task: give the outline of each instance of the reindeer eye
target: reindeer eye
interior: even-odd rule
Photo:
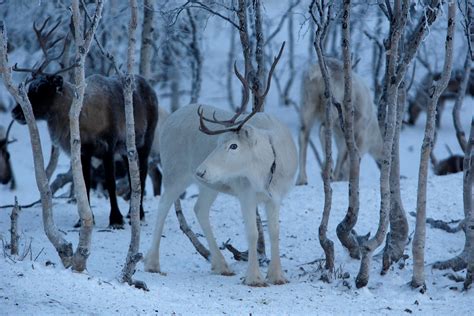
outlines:
[[[236,150],[238,146],[236,145],[238,144],[231,144],[229,147],[229,149],[234,150]]]

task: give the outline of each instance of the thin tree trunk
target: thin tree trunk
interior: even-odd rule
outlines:
[[[344,96],[343,100],[344,116],[344,128],[343,128],[346,144],[348,150],[350,162],[349,183],[349,190],[348,194],[349,202],[349,206],[346,214],[343,220],[337,225],[337,235],[343,246],[347,248],[351,257],[356,259],[360,258],[359,246],[356,237],[352,232],[354,227],[357,222],[359,210],[359,186],[360,164],[360,155],[355,142],[354,127],[354,107],[352,103],[352,77],[351,54],[350,18],[351,4],[351,0],[345,0],[344,3],[342,18],[342,43],[343,55],[344,77]]]
[[[322,279],[328,282],[332,280],[334,268],[334,242],[327,237],[327,229],[330,215],[332,200],[332,189],[331,185],[332,163],[332,108],[334,101],[328,72],[322,49],[323,42],[331,16],[331,5],[328,5],[327,10],[323,6],[322,11],[318,11],[319,15],[319,21],[314,15],[314,11],[315,1],[313,0],[309,8],[310,13],[316,26],[314,46],[319,60],[318,64],[325,83],[325,107],[324,130],[325,142],[324,140],[325,152],[325,162],[323,172],[324,194],[324,206],[323,213],[318,232],[320,244],[324,251],[326,260],[325,265],[326,270],[323,274]]]
[[[429,159],[433,140],[435,125],[435,121],[436,105],[440,96],[445,89],[450,78],[453,59],[452,53],[453,51],[453,39],[455,26],[456,8],[456,4],[452,2],[448,4],[448,29],[446,38],[445,57],[445,61],[443,71],[440,80],[435,84],[433,93],[429,95],[429,100],[427,108],[428,117],[425,127],[425,133],[421,149],[419,175],[418,176],[417,203],[416,224],[412,250],[414,263],[411,286],[415,288],[425,286],[424,263],[424,254],[426,230],[426,199],[427,183]]]
[[[398,261],[404,257],[404,251],[408,236],[408,223],[402,202],[400,188],[400,157],[399,146],[401,127],[406,100],[406,91],[405,82],[402,82],[399,87],[397,102],[397,117],[395,133],[392,150],[392,161],[390,175],[390,212],[389,216],[390,226],[390,230],[387,236],[386,243],[383,254],[383,261],[381,274],[384,275],[393,263]]]
[[[188,17],[191,30],[191,35],[192,39],[190,45],[190,49],[193,60],[192,65],[192,79],[191,96],[190,103],[197,103],[199,98],[202,82],[202,64],[203,60],[201,52],[199,47],[198,32],[195,18],[191,12],[191,11],[188,7],[186,10]]]
[[[465,133],[462,127],[460,116],[460,110],[462,106],[465,97],[466,91],[469,81],[471,70],[471,65],[472,61],[471,56],[472,52],[468,49],[467,51],[463,69],[463,75],[459,87],[452,113],[454,126],[456,132],[456,136],[461,147],[464,152],[466,152],[467,143],[465,137]],[[469,31],[466,38],[470,38]]]
[[[466,241],[464,250],[466,254],[467,268],[466,276],[464,284],[464,289],[466,290],[471,287],[473,282],[474,270],[474,211],[472,199],[473,199],[472,192],[472,186],[474,178],[473,174],[474,156],[474,118],[471,122],[471,127],[469,141],[465,153],[463,171],[464,169],[463,182],[463,196],[465,219],[466,223],[465,228],[465,233]]]
[[[260,0],[253,0],[252,2],[254,11],[256,48],[255,51],[255,59],[257,67],[257,72],[254,78],[254,86],[256,87],[255,91],[258,91],[259,94],[261,94],[265,88],[264,86],[265,78],[265,70],[264,37],[262,23],[261,8],[261,4]],[[254,108],[257,104],[258,100],[254,94]],[[261,112],[264,112],[265,104],[263,104],[261,108]]]
[[[76,54],[76,62],[79,66],[74,69],[75,92],[69,114],[71,157],[71,162],[75,196],[77,203],[78,211],[81,223],[78,246],[74,254],[73,261],[73,269],[80,272],[84,271],[86,268],[87,259],[90,253],[93,218],[91,209],[89,204],[88,197],[83,175],[81,157],[81,144],[79,118],[83,105],[85,86],[85,69],[84,71],[85,60],[90,48],[92,39],[97,27],[102,14],[103,3],[102,0],[96,0],[96,10],[90,28],[86,30],[82,28],[80,11],[79,6],[79,0],[73,0],[72,5],[72,18],[74,23]],[[85,32],[84,38],[82,32]]]
[[[465,233],[465,243],[463,251],[454,257],[444,261],[438,261],[433,264],[433,268],[442,270],[451,269],[455,271],[459,271],[463,269],[468,268],[464,285],[465,289],[469,288],[472,283],[473,274],[474,252],[474,218],[472,202],[472,186],[474,177],[473,176],[472,167],[474,164],[474,118],[471,122],[470,137],[468,141],[464,158],[463,175],[463,197],[464,213],[465,217],[463,221],[463,229]]]
[[[55,248],[59,256],[64,267],[69,268],[72,264],[73,249],[71,244],[65,240],[55,224],[52,212],[52,196],[45,170],[41,144],[39,133],[30,103],[23,82],[17,89],[12,80],[11,69],[7,61],[7,31],[4,22],[0,20],[0,71],[2,74],[4,83],[10,93],[21,107],[25,117],[28,126],[33,155],[36,183],[41,196],[43,225],[46,235]]]
[[[139,253],[140,237],[140,202],[141,192],[140,173],[138,165],[138,155],[135,140],[135,127],[133,97],[133,92],[135,88],[134,70],[135,60],[136,32],[138,20],[138,7],[137,0],[129,0],[131,13],[129,25],[128,36],[127,65],[127,72],[121,77],[124,93],[125,118],[126,128],[126,143],[129,172],[131,196],[130,203],[131,238],[125,264],[122,271],[120,280],[141,289],[148,290],[145,282],[133,280],[133,275],[136,269],[136,264],[142,259],[143,255]]]
[[[151,64],[153,52],[154,13],[154,1],[150,0],[144,0],[143,15],[143,25],[141,37],[140,61],[139,68],[139,72],[145,79],[149,80],[151,77]]]
[[[53,144],[52,143],[51,148],[50,159],[46,168],[46,173],[48,180],[49,182],[54,172],[57,167],[58,162],[60,153],[60,151],[59,147]]]
[[[294,22],[293,14],[290,13],[288,20],[288,36],[289,52],[288,57],[289,77],[287,82],[283,90],[283,99],[284,105],[288,106],[295,102],[290,99],[290,91],[294,81],[296,71],[295,66],[295,47],[294,49],[295,44],[293,28],[294,28]]]
[[[234,111],[238,110],[236,107],[233,94],[232,82],[234,77],[233,73],[233,67],[235,59],[235,32],[234,28],[231,28],[230,33],[230,44],[227,63],[227,75],[226,79],[227,87],[227,92],[228,100],[230,108]]]
[[[198,253],[209,262],[210,256],[210,252],[199,240],[194,232],[192,231],[187,222],[182,211],[182,207],[179,198],[174,203],[176,215],[178,219],[179,225],[181,230],[188,238],[191,242]]]
[[[381,168],[380,183],[380,192],[381,196],[380,215],[378,227],[377,231],[373,238],[369,239],[369,235],[359,238],[360,248],[362,257],[359,272],[356,278],[356,287],[359,288],[366,286],[368,282],[370,266],[372,255],[376,248],[381,245],[385,237],[388,225],[390,206],[390,177],[392,149],[395,132],[397,96],[398,87],[401,81],[390,80],[385,83],[388,85],[385,89],[386,93],[385,99],[388,111],[386,117],[383,150],[383,163]],[[393,78],[396,74],[397,58],[397,54],[390,54],[390,52],[398,52],[399,48],[400,40],[404,31],[408,15],[409,4],[409,0],[397,0],[394,4],[393,12],[394,16],[393,24],[390,31],[390,49],[386,51],[387,57],[386,78]]]
[[[174,112],[179,109],[180,105],[180,90],[179,92],[180,84],[180,76],[177,64],[176,65],[177,61],[172,60],[170,66],[169,64],[168,68],[170,72],[169,74],[170,84],[171,95],[170,106],[171,112]]]
[[[18,204],[18,200],[16,196],[15,197],[15,204],[12,210],[10,217],[11,221],[10,230],[10,251],[11,255],[18,255],[18,244],[19,240],[18,229],[18,217],[20,209],[20,207]]]
[[[239,0],[239,4],[238,8],[237,15],[239,22],[240,29],[239,30],[240,41],[242,46],[242,50],[244,58],[245,70],[245,79],[250,83],[254,82],[255,71],[251,60],[253,53],[252,47],[250,43],[248,31],[247,15],[246,4],[246,0]]]

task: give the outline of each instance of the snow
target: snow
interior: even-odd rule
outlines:
[[[319,280],[318,263],[310,264],[313,260],[323,258],[317,235],[323,204],[323,190],[317,165],[310,155],[308,162],[310,185],[295,187],[283,202],[281,214],[281,242],[282,264],[290,284],[260,288],[252,288],[241,284],[247,263],[234,261],[230,253],[224,252],[227,260],[236,275],[229,277],[210,274],[210,265],[195,250],[180,230],[173,212],[167,217],[161,251],[161,266],[166,275],[145,273],[140,263],[135,277],[146,282],[151,291],[146,292],[118,283],[116,279],[123,265],[130,236],[130,226],[123,230],[108,230],[108,200],[95,193],[91,197],[96,221],[87,272],[80,274],[63,268],[55,251],[43,232],[40,206],[21,210],[19,222],[21,237],[20,254],[31,246],[31,252],[22,260],[0,254],[0,313],[4,315],[23,314],[57,314],[61,313],[94,314],[128,313],[163,314],[315,314],[380,314],[390,313],[401,314],[408,310],[428,314],[454,311],[466,314],[470,310],[473,297],[472,292],[461,292],[462,284],[447,279],[444,272],[430,269],[430,264],[435,261],[450,258],[462,250],[465,236],[461,233],[451,234],[427,228],[426,259],[427,292],[423,295],[408,286],[412,271],[412,259],[408,259],[403,270],[396,265],[386,276],[380,276],[381,256],[376,254],[372,264],[368,288],[356,289],[353,283],[359,267],[359,262],[350,258],[337,239],[334,228],[342,218],[347,207],[347,182],[333,183],[334,194],[332,213],[329,225],[329,237],[335,242],[337,274],[350,273],[349,279],[336,278],[331,285]],[[12,157],[19,188],[11,193],[4,186],[0,190],[0,205],[11,203],[16,195],[22,205],[38,198],[34,177],[27,128],[15,124],[12,133],[19,141],[11,145]],[[441,177],[429,175],[427,216],[447,220],[462,218],[462,173],[453,175]],[[423,124],[421,120],[415,127],[403,129],[401,142],[402,162],[402,198],[407,212],[414,210],[416,201],[417,171]],[[243,224],[237,202],[233,197],[220,195],[211,210],[211,219],[218,242],[223,244],[229,237],[238,249],[246,249]],[[371,158],[365,157],[362,167],[360,217],[355,230],[360,234],[375,232],[378,219],[379,202],[378,171]],[[77,245],[78,233],[71,227],[77,218],[76,207],[63,199],[54,199],[54,216],[58,228],[64,232],[66,239]],[[141,250],[146,251],[150,243],[158,200],[148,192],[145,202],[147,220],[142,226]],[[195,231],[200,232],[192,210],[195,190],[191,188],[182,204],[185,215]],[[10,209],[2,209],[0,213],[0,235],[5,244],[9,241]],[[289,121],[296,138],[297,126],[293,109],[268,109],[284,121]],[[439,141],[448,143],[453,147],[456,142],[451,123],[445,120],[439,134]],[[41,122],[40,127],[46,159],[48,155],[49,141],[45,124]],[[465,129],[469,122],[469,106],[464,106],[462,115]],[[67,168],[67,158],[62,154],[59,169],[63,171]],[[8,123],[10,115],[0,114],[0,125]],[[120,204],[123,214],[127,209],[127,203],[120,199]],[[408,216],[412,234],[415,218]],[[411,243],[405,251],[411,258]]]
[[[283,202],[280,218],[281,225],[280,244],[283,268],[290,283],[284,285],[253,288],[241,284],[248,264],[234,261],[230,252],[223,252],[235,275],[228,277],[211,274],[209,264],[198,254],[181,231],[173,211],[168,215],[161,244],[161,268],[167,275],[145,273],[140,262],[134,278],[145,281],[151,291],[145,292],[116,281],[124,263],[130,237],[130,225],[123,230],[108,230],[109,201],[98,193],[92,193],[91,202],[95,218],[91,253],[85,274],[64,269],[42,226],[40,205],[21,210],[18,224],[21,237],[20,253],[26,253],[25,258],[7,256],[8,249],[0,250],[0,315],[37,314],[247,314],[333,314],[452,314],[468,315],[472,311],[473,291],[461,292],[462,284],[448,279],[445,272],[430,269],[433,262],[450,258],[459,253],[464,245],[464,233],[450,234],[427,227],[425,263],[427,291],[423,294],[409,287],[412,271],[411,242],[404,252],[410,256],[402,269],[396,263],[386,276],[380,276],[381,262],[380,247],[372,261],[370,279],[367,288],[356,289],[354,283],[359,267],[359,261],[351,259],[336,237],[335,229],[347,209],[347,182],[333,183],[333,204],[327,235],[335,242],[336,278],[330,285],[319,280],[320,271],[316,260],[325,258],[318,239],[318,228],[322,213],[324,196],[319,167],[309,150],[307,171],[310,185],[295,187]],[[19,140],[9,146],[18,187],[14,192],[0,186],[0,205],[11,204],[17,195],[20,204],[27,204],[38,199],[27,127],[14,124],[11,136]],[[227,46],[226,29],[213,19],[207,24],[204,50],[208,53],[204,67],[203,101],[211,104],[222,103],[226,106],[223,78]],[[462,187],[462,173],[437,178],[430,170],[428,186],[427,215],[444,221],[463,218]],[[416,126],[404,128],[401,135],[401,193],[406,212],[415,211],[418,168],[425,116],[423,114]],[[379,172],[373,160],[367,156],[362,161],[360,192],[360,217],[355,229],[360,234],[375,233],[379,217]],[[244,227],[237,201],[232,197],[220,195],[211,209],[211,222],[219,245],[231,238],[233,246],[246,250]],[[76,206],[65,199],[54,199],[54,217],[57,227],[65,234],[65,238],[77,247],[78,231],[72,228],[77,219]],[[461,153],[455,137],[450,114],[452,107],[450,102],[445,110],[435,152],[439,160],[448,156],[444,144],[448,144],[454,153]],[[145,200],[146,221],[142,224],[141,251],[145,253],[150,245],[159,197],[153,197],[148,183],[148,190]],[[298,119],[294,109],[279,107],[274,86],[266,110],[275,115],[290,127],[297,143]],[[185,216],[195,232],[201,232],[191,208],[196,200],[194,188],[190,188],[182,204]],[[4,245],[9,242],[10,208],[0,209],[0,238]],[[466,132],[472,118],[473,98],[467,98],[460,114]],[[45,122],[39,122],[45,160],[49,159],[50,142]],[[307,38],[302,35],[297,44],[297,57],[306,56]],[[68,159],[61,155],[57,173],[68,170]],[[9,113],[0,113],[0,125],[7,125],[10,120]],[[414,229],[415,218],[408,215],[411,237]],[[119,204],[123,214],[127,211],[128,203],[120,199]],[[210,39],[226,43],[217,49]],[[299,70],[307,61],[302,57],[297,62]],[[369,80],[370,72],[362,70],[358,73]],[[269,16],[279,9],[267,5]],[[320,149],[315,128],[312,136]],[[298,80],[292,93],[298,95]],[[340,278],[346,271],[350,276],[345,280]],[[235,96],[239,96],[239,87],[235,84]],[[465,269],[455,274],[465,275]]]

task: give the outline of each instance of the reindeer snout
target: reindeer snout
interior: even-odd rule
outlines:
[[[206,174],[206,170],[205,169],[203,170],[199,170],[199,168],[196,172],[196,176],[199,178],[204,179],[204,175]]]

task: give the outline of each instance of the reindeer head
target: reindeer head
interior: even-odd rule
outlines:
[[[28,87],[28,97],[32,106],[34,115],[36,119],[46,119],[49,108],[57,93],[62,91],[63,85],[63,78],[58,74],[69,70],[77,65],[75,64],[67,68],[63,68],[56,72],[51,74],[44,71],[51,62],[59,60],[63,54],[66,48],[66,36],[60,36],[54,40],[50,40],[51,36],[61,23],[59,20],[49,31],[44,31],[51,17],[48,17],[40,28],[33,24],[33,29],[37,37],[40,47],[43,52],[44,58],[39,66],[31,68],[19,68],[17,64],[13,67],[14,71],[31,73],[31,78],[27,79]],[[21,107],[18,103],[12,111],[12,117],[21,124],[27,124]],[[53,51],[55,46],[64,39],[64,45],[61,51],[55,55]]]
[[[252,179],[251,183],[260,182],[265,178],[261,173],[267,173],[272,167],[275,160],[274,153],[269,136],[263,133],[259,133],[257,129],[250,125],[246,124],[256,113],[260,112],[269,89],[273,72],[282,54],[285,42],[283,44],[278,54],[274,59],[273,63],[268,74],[266,88],[263,93],[259,93],[255,88],[251,88],[246,78],[241,75],[234,62],[234,70],[236,75],[244,87],[243,92],[242,104],[236,114],[230,120],[219,120],[214,112],[212,118],[205,117],[203,107],[198,107],[198,113],[200,120],[200,131],[209,135],[219,135],[218,145],[201,164],[196,170],[196,177],[201,181],[208,184],[221,183],[228,183],[229,179],[242,178]],[[249,100],[249,90],[251,89],[257,100],[256,105],[251,112],[239,120],[239,117],[244,113]],[[224,126],[222,129],[212,130],[206,126],[206,122]],[[265,165],[268,164],[268,171]]]
[[[8,145],[16,140],[9,140],[9,135],[12,125],[14,121],[12,120],[7,129],[6,134],[4,128],[0,125],[0,184],[6,184],[13,180],[13,175],[10,162],[10,155],[8,151]]]

